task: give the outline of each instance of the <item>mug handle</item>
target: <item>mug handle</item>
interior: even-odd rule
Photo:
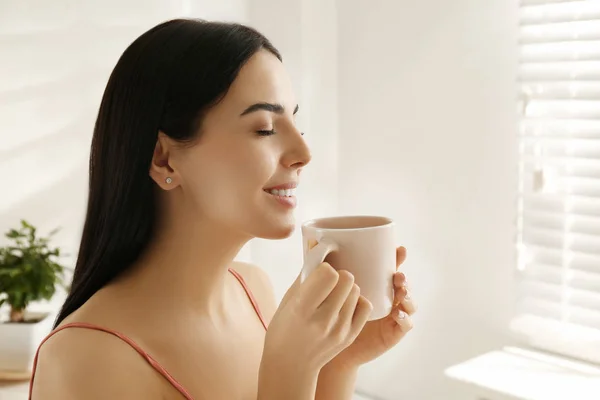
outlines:
[[[306,278],[318,265],[322,263],[329,254],[333,252],[338,250],[338,245],[334,242],[325,238],[323,238],[313,247],[309,250],[305,256],[305,260],[302,269],[300,278],[300,282],[304,282]]]

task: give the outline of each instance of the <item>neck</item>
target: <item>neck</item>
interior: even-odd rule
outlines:
[[[142,256],[136,263],[128,280],[135,292],[173,310],[199,312],[211,315],[223,313],[225,297],[226,280],[230,279],[228,270],[237,254],[250,238],[249,236],[206,221],[192,223],[190,218],[183,215],[179,218],[171,216],[167,221],[161,221],[155,232],[155,236]]]

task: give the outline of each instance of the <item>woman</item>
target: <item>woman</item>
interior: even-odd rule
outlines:
[[[107,84],[95,127],[91,150],[89,204],[72,289],[59,315],[53,332],[40,348],[29,395],[35,400],[100,399],[351,399],[357,368],[391,348],[411,327],[410,316],[415,307],[407,295],[403,273],[395,276],[397,307],[388,318],[365,324],[372,306],[359,293],[351,275],[323,263],[303,283],[295,282],[277,308],[268,278],[255,266],[232,261],[244,244],[254,237],[276,239],[288,237],[294,229],[293,192],[303,167],[309,163],[311,155],[293,120],[298,108],[278,51],[258,32],[242,25],[176,19],[155,27],[138,38],[122,55]],[[404,260],[405,250],[398,248],[398,265]]]

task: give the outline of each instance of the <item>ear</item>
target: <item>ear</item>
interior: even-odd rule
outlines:
[[[180,177],[170,164],[170,160],[174,146],[173,142],[167,135],[162,132],[159,132],[152,159],[149,172],[150,177],[155,181],[158,186],[164,190],[170,190],[178,186],[181,182]]]

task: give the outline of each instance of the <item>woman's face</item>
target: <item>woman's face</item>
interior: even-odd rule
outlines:
[[[300,131],[295,126],[295,114],[298,109],[290,80],[281,62],[270,52],[261,49],[243,67],[224,98],[206,113],[197,141],[193,146],[174,146],[168,157],[173,179],[171,186],[180,191],[178,201],[183,200],[185,209],[193,213],[190,218],[208,219],[212,223],[216,223],[254,237],[271,238],[281,238],[289,236],[293,231],[295,222],[293,213],[296,201],[293,188],[298,184],[301,170],[312,158]]]

